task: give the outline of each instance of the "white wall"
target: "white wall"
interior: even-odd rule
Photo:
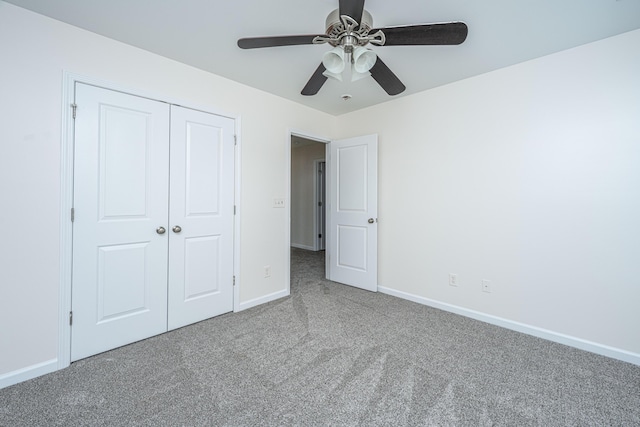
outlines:
[[[314,212],[316,208],[315,200],[316,170],[315,160],[323,160],[325,156],[326,143],[313,143],[309,145],[292,146],[291,155],[291,245],[305,249],[314,249],[317,231],[314,227]]]
[[[424,302],[460,308],[469,313],[477,312],[594,343],[630,353],[630,360],[640,361],[640,129],[640,31],[635,31],[339,117],[341,138],[366,133],[379,133],[379,283],[386,291]],[[448,286],[448,273],[458,273],[459,287]],[[481,279],[492,280],[492,293],[482,293]]]
[[[273,198],[287,196],[288,131],[293,128],[331,137],[333,117],[199,70],[50,19],[0,1],[0,115],[2,122],[0,129],[0,222],[4,228],[0,247],[0,387],[26,375],[21,370],[41,372],[55,368],[58,340],[58,302],[60,275],[60,212],[61,116],[63,70],[106,80],[125,86],[238,116],[241,120],[241,208],[240,302],[245,307],[287,292],[288,262],[288,216],[286,210],[272,208]],[[272,265],[271,279],[263,279],[263,265]]]

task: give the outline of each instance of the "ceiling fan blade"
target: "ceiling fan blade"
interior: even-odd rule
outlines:
[[[370,70],[371,75],[382,88],[390,95],[396,95],[403,92],[406,88],[404,84],[399,79],[378,56],[375,64]]]
[[[361,23],[364,7],[365,0],[339,0],[339,16],[346,15],[353,19],[359,24]]]
[[[237,41],[238,46],[243,49],[247,49],[282,46],[300,45],[313,44],[313,40],[317,35],[293,35],[291,36],[270,36],[264,37],[242,38]],[[318,35],[322,37],[327,35]]]
[[[300,93],[305,96],[309,96],[317,94],[320,89],[326,81],[327,77],[323,74],[326,69],[324,65],[321,63]]]
[[[402,26],[375,29],[371,30],[372,34],[381,29],[386,39],[384,46],[397,45],[458,45],[465,41],[468,33],[468,28],[466,24],[462,22],[452,22],[448,23],[443,23],[416,25]]]

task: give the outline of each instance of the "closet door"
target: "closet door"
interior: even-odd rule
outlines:
[[[170,198],[169,258],[168,329],[173,329],[231,311],[233,307],[233,233],[234,197],[233,193],[234,171],[234,120],[227,118],[172,105],[171,112]]]
[[[168,217],[169,106],[164,103],[83,84],[76,84],[77,115],[75,132],[73,263],[72,307],[73,315],[71,360],[75,360],[164,332],[167,327],[167,252],[169,232]]]

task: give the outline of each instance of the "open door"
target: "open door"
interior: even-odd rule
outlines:
[[[337,282],[372,291],[377,291],[377,134],[332,141],[329,148],[329,159],[330,167],[329,176],[330,200],[328,224],[329,240],[329,252],[326,259],[328,279]]]

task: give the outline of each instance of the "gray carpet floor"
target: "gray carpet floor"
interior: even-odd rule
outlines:
[[[225,315],[73,363],[69,368],[0,390],[0,426],[213,426],[294,425],[371,426],[375,425],[492,426],[640,426],[640,367],[528,336],[386,295],[371,293],[323,280],[323,254],[292,249],[292,296],[235,314]]]

